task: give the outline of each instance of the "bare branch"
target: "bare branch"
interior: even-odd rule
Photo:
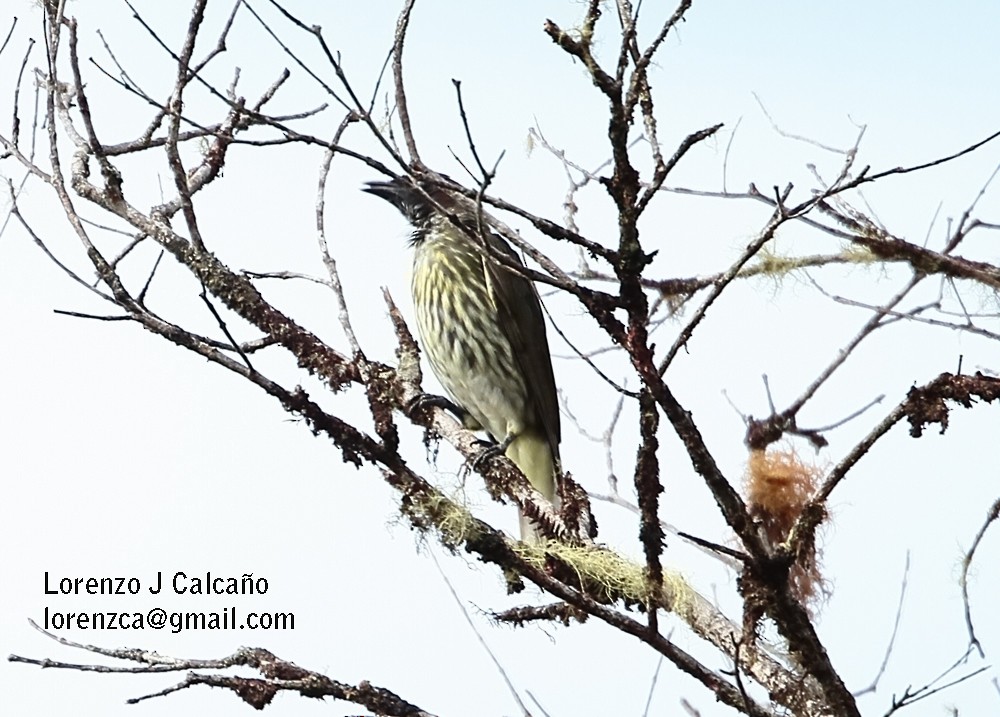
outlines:
[[[976,635],[971,614],[971,607],[968,589],[969,570],[976,551],[989,526],[1000,518],[1000,499],[997,499],[990,508],[982,525],[974,538],[973,542],[963,558],[960,580],[964,609],[965,620],[970,642],[970,649],[974,647],[979,653],[981,657],[985,657],[984,650]]]
[[[135,648],[112,649],[71,641],[44,630],[29,620],[33,627],[47,637],[65,646],[80,649],[94,654],[139,664],[139,666],[115,666],[68,663],[9,655],[10,661],[50,668],[102,673],[141,674],[190,671],[180,683],[162,690],[127,700],[128,705],[167,695],[198,685],[206,685],[228,689],[256,709],[264,709],[280,691],[290,691],[311,698],[331,697],[360,705],[379,714],[403,717],[434,717],[386,689],[372,685],[366,681],[356,685],[339,682],[317,672],[306,670],[282,659],[262,648],[243,647],[227,657],[212,659],[175,658]],[[203,673],[208,670],[226,670],[235,667],[249,667],[261,674],[263,679]]]

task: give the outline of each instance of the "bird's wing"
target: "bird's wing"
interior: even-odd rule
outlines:
[[[558,461],[561,432],[557,394],[545,328],[545,322],[537,290],[533,282],[487,257],[483,257],[484,270],[495,300],[500,326],[511,345],[515,360],[525,379],[530,399],[534,404],[538,418],[549,442],[554,459]],[[517,263],[523,265],[521,259],[502,238],[491,232],[486,232],[491,248],[514,259]]]

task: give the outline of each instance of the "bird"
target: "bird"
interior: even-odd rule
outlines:
[[[414,228],[409,241],[414,251],[411,289],[420,341],[436,376],[459,410],[466,428],[485,431],[543,497],[558,509],[560,418],[556,387],[540,299],[534,282],[490,257],[479,239],[481,230],[492,251],[523,267],[523,262],[504,239],[488,228],[493,220],[472,201],[461,195],[424,182],[420,187],[405,176],[386,181],[368,182],[362,190],[395,205]],[[522,513],[520,517],[521,539],[530,543],[542,540],[537,525]]]

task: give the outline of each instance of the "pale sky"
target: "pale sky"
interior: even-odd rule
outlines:
[[[642,715],[658,657],[601,624],[516,630],[492,625],[481,612],[547,600],[533,589],[509,598],[495,569],[427,544],[397,513],[397,498],[375,469],[343,465],[338,451],[243,380],[127,322],[99,323],[53,314],[53,309],[100,313],[107,308],[60,272],[13,219],[0,237],[0,321],[4,327],[0,424],[5,494],[0,503],[0,652],[92,664],[94,656],[57,645],[28,626],[50,612],[218,610],[295,612],[294,631],[63,631],[65,638],[107,647],[139,647],[178,657],[213,658],[250,644],[346,683],[369,680],[438,715],[517,715],[519,710],[435,568],[433,553],[517,689],[532,693],[550,715]],[[733,191],[794,183],[800,199],[814,186],[808,163],[829,179],[837,173],[839,157],[775,133],[753,94],[783,129],[846,150],[867,126],[857,163],[878,170],[921,163],[961,149],[1000,128],[999,4],[984,2],[697,2],[661,52],[652,76],[662,142],[669,151],[688,133],[723,121],[720,135],[692,150],[667,184],[721,191],[727,146],[726,186]],[[968,642],[957,579],[960,561],[998,492],[1000,406],[954,409],[948,433],[914,440],[899,425],[865,457],[832,497],[833,520],[823,533],[824,571],[833,591],[816,624],[834,663],[852,690],[864,689],[876,675],[892,630],[907,553],[910,565],[899,636],[878,690],[858,700],[864,715],[884,715],[894,694],[928,683],[961,656]],[[411,115],[424,161],[456,178],[464,176],[448,149],[468,157],[451,79],[460,79],[479,149],[489,161],[505,151],[494,193],[558,222],[567,185],[561,165],[540,147],[527,151],[533,125],[577,163],[594,168],[608,157],[605,103],[584,72],[541,32],[546,17],[572,28],[585,10],[581,2],[417,2],[404,61]],[[869,312],[823,298],[803,276],[745,282],[728,291],[671,370],[670,385],[699,425],[724,472],[738,483],[746,456],[740,412],[763,417],[768,409],[762,373],[780,409],[798,395],[869,318]],[[223,176],[199,196],[200,225],[211,249],[237,269],[323,273],[312,226],[320,153],[300,147],[232,149]],[[914,386],[950,370],[1000,369],[998,345],[964,333],[898,323],[867,340],[800,416],[801,425],[826,426],[885,393],[884,402],[828,436],[831,445],[817,456],[802,443],[802,456],[831,466]],[[393,337],[381,297],[383,285],[409,314],[407,226],[391,206],[358,190],[375,172],[340,156],[327,183],[328,230],[359,336],[370,357],[393,363]],[[128,707],[124,700],[166,688],[182,675],[109,676],[4,663],[0,667],[4,714],[89,715],[248,714],[250,709],[229,692],[200,688]],[[680,277],[723,269],[768,219],[764,205],[662,195],[640,226],[648,249],[657,249],[656,276]],[[887,180],[864,193],[880,221],[898,236],[939,249],[950,220],[961,216],[1000,161],[999,143],[943,167]],[[299,2],[287,3],[306,22],[320,25],[361,97],[369,97],[394,30],[399,3]],[[121,1],[68,3],[80,23],[81,55],[110,68],[97,28],[136,82],[165,98],[175,70]],[[243,12],[210,78],[224,87],[239,65],[242,93],[254,98],[288,65],[293,77],[270,110],[293,113],[330,101]],[[176,573],[266,577],[270,589],[263,596],[45,596],[43,578],[125,576],[147,585]],[[731,540],[710,495],[664,422],[662,518],[711,541]],[[987,660],[971,660],[965,671],[992,664],[1000,647],[1000,530],[995,525],[980,547],[971,582],[972,610]],[[556,376],[569,408],[589,433],[603,432],[616,397],[550,332]],[[260,282],[266,296],[336,348],[347,350],[329,291],[304,283]],[[139,135],[151,110],[117,88],[88,63],[85,72],[99,134],[109,144]],[[94,274],[46,186],[29,180],[20,207],[52,251],[89,279]],[[0,62],[0,131],[9,137],[12,89],[29,36],[41,41],[40,11],[28,0],[7,0],[0,22],[5,34],[11,9],[20,20]],[[149,304],[172,320],[206,333],[219,332],[190,281],[168,266],[151,286]],[[671,537],[663,560],[738,620],[735,578]],[[984,715],[1000,712],[994,667],[901,713]],[[812,273],[827,291],[876,305],[900,289],[906,273],[855,266]],[[680,715],[682,698],[707,717],[734,713],[666,662],[653,691],[650,714]],[[604,454],[564,417],[563,462],[585,488],[607,492]],[[160,153],[149,161],[120,162],[132,203],[147,208],[171,192],[172,180]],[[581,232],[610,243],[616,222],[604,190],[590,186],[579,195]],[[139,1],[135,7],[166,41],[179,43],[189,18],[187,3]],[[597,503],[601,540],[638,559],[642,556],[629,513]],[[586,317],[565,300],[547,300],[554,318],[586,350],[604,345]],[[777,250],[796,255],[838,251],[834,237],[787,226],[779,235]],[[636,442],[635,411],[629,407],[620,424],[613,458],[627,497]],[[280,694],[269,709],[276,715],[361,714],[364,710]],[[320,387],[277,349],[253,359],[258,368],[319,395]],[[514,508],[492,505],[475,474],[463,485],[467,499],[497,526],[516,531]],[[330,83],[336,82],[310,38],[275,20],[285,39]],[[731,667],[669,617],[676,642],[719,670]],[[443,444],[433,481],[457,493],[459,459]],[[981,233],[963,244],[962,254],[996,263],[995,233]],[[362,396],[320,396],[323,405],[349,418],[365,415]],[[996,298],[966,287],[961,296],[969,312],[997,313]],[[157,257],[150,245],[136,254],[125,277],[140,282]],[[1000,223],[1000,185],[981,198],[977,216]],[[189,104],[206,122],[222,119],[224,108],[196,93]],[[542,249],[573,266],[574,254],[510,221]],[[231,5],[212,1],[201,57]],[[334,107],[305,126],[328,136],[342,116]],[[666,9],[651,1],[644,6],[647,38]],[[377,151],[358,127],[343,142],[358,151]],[[407,429],[408,455],[421,466],[420,434]],[[8,158],[0,172],[18,185],[25,173]],[[629,375],[620,356],[601,363],[619,379]],[[671,344],[681,322],[661,327],[660,347]],[[605,63],[617,52],[612,33],[599,44]],[[913,301],[934,301],[936,281]],[[44,65],[40,41],[28,67]],[[22,119],[34,99],[22,90]],[[998,332],[996,317],[976,322]]]

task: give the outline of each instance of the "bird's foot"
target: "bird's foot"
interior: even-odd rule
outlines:
[[[508,435],[501,444],[494,441],[479,440],[480,444],[484,446],[483,451],[471,462],[471,467],[473,471],[478,471],[483,462],[498,456],[504,455],[506,450],[514,439],[514,435]]]
[[[453,414],[459,421],[464,423],[468,414],[462,408],[446,397],[428,393],[421,393],[412,399],[405,408],[407,413],[420,409],[428,407],[437,407],[445,410]]]

